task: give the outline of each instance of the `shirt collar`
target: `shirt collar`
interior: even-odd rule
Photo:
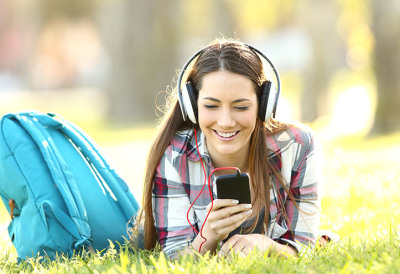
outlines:
[[[188,149],[188,159],[192,161],[200,161],[200,157],[201,158],[210,166],[212,166],[211,159],[209,155],[207,147],[204,133],[198,128],[196,129],[197,135],[197,142],[198,148],[197,150],[196,142],[195,133],[194,129],[192,130],[191,135],[189,138],[190,149]],[[199,153],[198,151],[200,151],[200,155]]]

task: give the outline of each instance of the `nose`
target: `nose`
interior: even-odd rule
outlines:
[[[235,120],[230,110],[231,109],[224,109],[219,113],[218,122],[218,126],[225,129],[232,128],[235,126]]]

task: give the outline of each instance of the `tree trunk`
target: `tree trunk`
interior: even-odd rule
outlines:
[[[178,27],[180,14],[179,1],[175,0],[158,1],[154,0],[145,1],[135,0],[120,0],[116,1],[103,1],[99,15],[101,22],[103,38],[111,59],[111,69],[106,86],[110,96],[111,108],[110,119],[122,122],[154,120],[155,116],[155,99],[158,92],[165,89],[166,85],[170,83],[175,73],[177,66],[176,56],[179,51],[179,36]]]
[[[311,43],[313,47],[312,52],[311,61],[304,73],[304,85],[301,102],[301,120],[304,122],[309,122],[314,120],[328,111],[328,86],[331,79],[336,68],[341,65],[342,47],[339,36],[336,30],[338,15],[338,9],[333,0],[322,0],[318,1],[308,0],[298,4],[299,16],[300,21],[310,35]]]
[[[389,133],[400,129],[400,14],[400,1],[396,0],[389,0],[385,1],[371,0],[371,8],[373,15],[373,20],[372,29],[375,37],[374,62],[374,71],[376,76],[377,84],[378,101],[372,133]]]
[[[231,2],[226,0],[212,0],[213,5],[212,9],[213,11],[212,16],[213,16],[210,32],[213,36],[212,39],[218,38],[221,34],[225,36],[230,38],[235,37],[236,33],[237,22],[233,7]]]

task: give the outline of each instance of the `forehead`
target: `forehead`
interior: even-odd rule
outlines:
[[[203,97],[214,97],[220,99],[230,97],[242,97],[252,99],[256,96],[256,92],[255,85],[250,79],[243,75],[234,73],[227,71],[217,71],[205,75],[202,80],[202,86],[199,92],[199,100]]]

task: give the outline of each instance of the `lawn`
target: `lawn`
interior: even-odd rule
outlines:
[[[79,272],[96,273],[100,272],[117,273],[129,272],[196,273],[208,272],[259,273],[265,272],[282,273],[290,272],[301,273],[400,273],[400,201],[399,197],[400,177],[400,133],[390,135],[365,139],[354,138],[338,140],[323,144],[326,158],[325,178],[322,201],[321,229],[328,229],[340,235],[341,239],[339,243],[315,250],[303,256],[285,260],[256,253],[247,257],[220,258],[216,256],[187,256],[175,261],[169,261],[159,252],[118,252],[114,249],[109,249],[105,254],[88,256],[77,256],[71,259],[61,258],[57,261],[42,263],[34,259],[22,264],[16,263],[16,253],[7,235],[9,216],[2,204],[0,210],[0,270],[7,272],[46,272],[50,273]],[[88,132],[98,140],[111,161],[127,180],[136,194],[141,192],[140,182],[143,171],[145,154],[152,135],[152,130],[118,130],[113,134]],[[118,142],[111,136],[121,136]],[[136,167],[132,173],[132,166]],[[132,139],[136,141],[127,142]]]

